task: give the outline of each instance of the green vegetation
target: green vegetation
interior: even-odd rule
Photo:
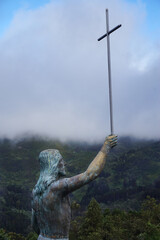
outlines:
[[[70,236],[70,240],[91,240],[95,239],[100,240],[160,240],[160,204],[158,204],[154,198],[148,197],[144,202],[140,210],[138,211],[131,211],[129,212],[121,210],[116,209],[112,210],[106,208],[102,215],[102,213],[99,205],[94,198],[90,203],[84,216],[80,218],[78,217],[74,219],[71,224]]]
[[[14,232],[9,232],[7,233],[4,229],[0,229],[0,240],[37,240],[38,237],[36,233],[32,232],[29,233],[26,238],[24,236],[20,234],[18,234]]]
[[[142,234],[137,238],[127,238],[130,239],[157,239],[159,232],[159,227],[155,222],[146,220],[145,226],[141,223],[142,213],[141,205],[148,195],[157,200],[160,200],[160,141],[140,141],[129,138],[121,138],[116,148],[112,150],[107,159],[107,163],[104,170],[101,174],[98,179],[71,194],[73,218],[71,235],[71,239],[74,240],[77,232],[81,235],[81,240],[84,238],[89,240],[92,238],[100,239],[105,232],[94,233],[93,229],[99,229],[98,226],[94,226],[85,224],[86,230],[84,228],[83,213],[93,197],[99,202],[101,208],[108,217],[102,217],[103,221],[103,227],[106,223],[106,229],[108,229],[107,237],[102,239],[114,239],[113,232],[120,235],[116,239],[126,239],[119,237],[124,235],[127,231],[121,224],[126,225],[125,218],[132,218],[132,221],[135,226],[135,233],[131,232],[136,235],[136,230]],[[30,222],[31,214],[31,192],[39,176],[39,170],[38,155],[43,149],[54,148],[59,149],[67,164],[67,175],[72,176],[84,171],[100,149],[101,145],[97,144],[91,145],[84,143],[63,143],[53,140],[34,137],[18,140],[0,139],[0,228],[3,228],[0,232],[0,239],[14,239],[14,234],[21,234],[16,239],[24,239],[23,236],[27,237],[30,234],[27,240],[32,240],[36,239],[36,235],[31,232]],[[148,238],[149,234],[152,234],[152,230],[156,234],[154,238]],[[91,237],[85,235],[85,231],[90,231]],[[136,229],[143,226],[144,232]],[[147,213],[151,216],[151,211]],[[141,222],[138,225],[137,221]],[[112,223],[112,226],[107,223]],[[87,221],[88,214],[85,221]]]
[[[85,239],[86,240],[90,240],[94,239],[101,240],[103,237],[103,233],[102,229],[103,223],[103,218],[100,206],[99,205],[95,199],[92,199],[88,206],[88,208],[84,218],[80,226],[78,234],[77,239],[81,240]]]

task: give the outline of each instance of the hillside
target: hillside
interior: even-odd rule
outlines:
[[[34,137],[17,140],[1,139],[0,142],[0,226],[8,230],[25,234],[30,231],[30,211],[31,191],[37,181],[39,174],[38,154],[44,149],[53,148],[59,149],[67,164],[67,175],[72,176],[84,171],[95,156],[99,150],[101,145],[90,145],[86,143],[76,143],[74,142],[62,143],[56,140],[51,140]],[[149,195],[158,199],[160,198],[160,180],[159,176],[160,168],[160,141],[140,141],[128,137],[124,138],[120,138],[117,147],[111,151],[104,170],[98,179],[90,184],[75,192],[71,196],[72,200],[79,202],[82,210],[87,206],[93,196],[100,203],[102,208],[108,207],[111,208],[117,208],[129,210],[138,209],[142,201]]]

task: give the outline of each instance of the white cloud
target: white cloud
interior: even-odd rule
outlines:
[[[21,10],[16,13],[9,29],[0,40],[0,77],[1,91],[0,95],[1,123],[1,136],[5,134],[11,136],[28,131],[35,133],[45,134],[63,139],[100,140],[110,133],[109,126],[109,116],[106,50],[106,41],[97,42],[97,38],[105,33],[105,7],[109,8],[111,28],[122,23],[122,27],[111,35],[111,48],[114,107],[114,124],[115,132],[119,134],[130,134],[142,137],[160,137],[159,121],[160,117],[159,108],[159,73],[159,47],[144,37],[141,29],[145,22],[146,10],[143,4],[129,4],[122,0],[100,0],[89,1],[82,0],[78,2],[72,1],[53,2],[36,10]]]

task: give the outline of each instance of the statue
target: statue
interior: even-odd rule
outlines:
[[[109,135],[106,139],[101,149],[97,155],[91,163],[85,172],[75,176],[68,178],[63,178],[66,174],[65,169],[65,163],[61,155],[58,150],[54,149],[50,149],[42,151],[39,156],[40,168],[40,175],[39,179],[32,192],[32,226],[36,233],[39,235],[38,240],[50,240],[54,239],[61,240],[69,240],[69,232],[71,215],[71,211],[70,202],[68,194],[76,190],[86,184],[97,178],[103,169],[106,161],[107,154],[111,148],[115,146],[117,142],[117,136],[113,135]]]

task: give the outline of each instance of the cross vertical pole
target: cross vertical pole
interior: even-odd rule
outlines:
[[[108,9],[106,9],[106,33],[99,38],[98,37],[98,41],[100,41],[106,37],[107,37],[107,50],[108,60],[107,58],[108,62],[108,71],[109,87],[109,95],[110,111],[110,123],[111,131],[111,135],[113,135],[113,111],[112,96],[112,92],[111,75],[111,65],[110,48],[110,40],[109,35],[121,27],[122,25],[120,24],[115,27],[111,30],[109,30],[109,16]]]
[[[113,135],[113,111],[112,96],[112,90],[111,75],[111,64],[110,49],[110,36],[108,35],[111,35],[107,33],[109,33],[109,16],[108,9],[106,9],[106,24],[107,40],[107,47],[108,63],[108,71],[109,87],[109,93],[110,109],[110,121],[111,135]]]

